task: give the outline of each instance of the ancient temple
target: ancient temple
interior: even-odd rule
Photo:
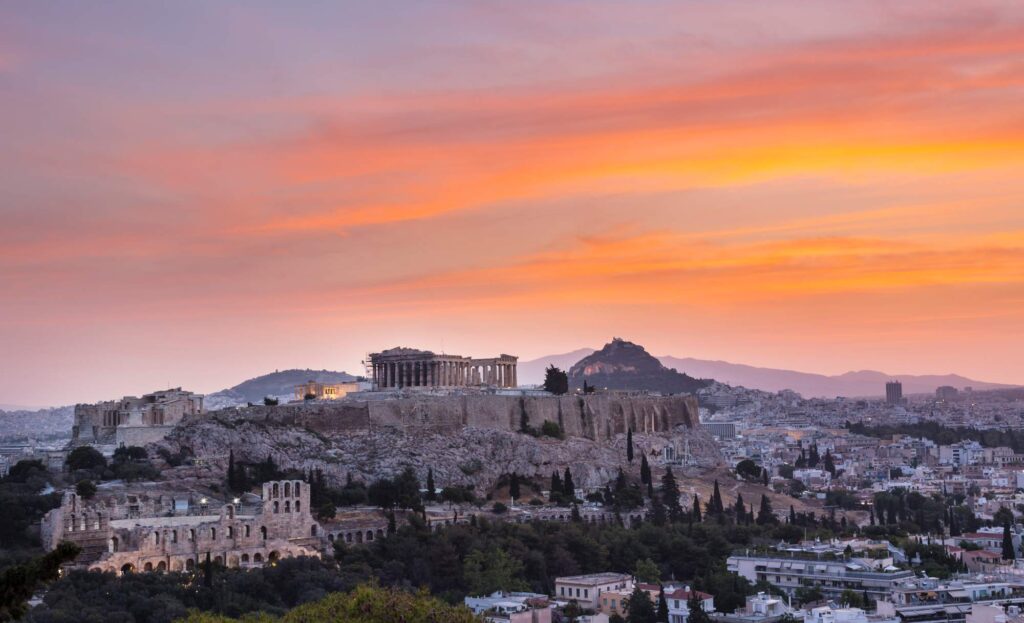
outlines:
[[[370,359],[375,387],[379,389],[466,387],[473,386],[491,386],[503,388],[517,387],[517,357],[504,354],[494,358],[478,359],[458,355],[440,354],[430,351],[398,347],[371,354]]]

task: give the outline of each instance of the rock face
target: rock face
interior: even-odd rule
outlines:
[[[579,389],[585,381],[590,385],[600,388],[623,390],[643,390],[667,393],[692,393],[707,385],[709,381],[699,380],[666,367],[656,358],[651,355],[641,346],[618,338],[614,339],[600,350],[582,359],[572,366],[568,372],[570,387]]]
[[[579,487],[599,487],[609,482],[626,462],[626,431],[633,428],[635,451],[649,453],[652,464],[658,464],[664,448],[671,446],[678,457],[685,445],[698,463],[709,467],[721,462],[716,444],[697,422],[695,398],[684,396],[660,397],[601,394],[584,397],[529,397],[493,395],[428,396],[366,401],[341,401],[290,406],[230,409],[188,419],[163,442],[173,453],[187,447],[198,458],[211,462],[225,462],[230,449],[239,461],[258,462],[271,455],[281,468],[322,469],[329,480],[341,484],[348,475],[366,482],[393,475],[410,465],[422,480],[432,468],[437,486],[474,484],[479,492],[489,490],[503,474],[514,472],[546,482],[553,471],[570,468]],[[561,423],[566,438],[537,437],[519,432],[523,424],[538,430],[545,420]]]

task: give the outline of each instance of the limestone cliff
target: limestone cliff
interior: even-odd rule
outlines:
[[[423,478],[431,467],[438,485],[473,484],[481,491],[489,490],[502,474],[513,472],[545,480],[554,471],[570,467],[579,486],[602,486],[614,477],[620,465],[625,465],[625,432],[632,427],[637,452],[648,452],[655,465],[667,445],[678,454],[686,445],[698,463],[710,467],[720,462],[717,446],[697,423],[695,400],[686,396],[659,397],[600,394],[584,397],[542,397],[469,394],[456,396],[409,396],[398,399],[361,401],[349,400],[289,406],[230,409],[192,418],[175,429],[164,443],[174,452],[186,446],[199,458],[215,463],[224,462],[230,448],[238,460],[256,462],[272,455],[279,466],[303,469],[322,469],[330,480],[341,483],[348,474],[365,481],[395,474],[408,464]],[[521,427],[538,428],[546,421],[558,422],[566,434],[563,440],[524,434]]]

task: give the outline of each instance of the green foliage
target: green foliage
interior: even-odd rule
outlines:
[[[80,480],[76,485],[76,492],[79,497],[87,500],[92,498],[97,493],[97,487],[91,480]]]
[[[930,439],[940,445],[949,445],[968,440],[976,441],[985,447],[999,447],[1004,446],[1012,448],[1015,453],[1024,453],[1024,435],[1012,429],[980,429],[965,427],[947,427],[935,420],[924,420],[919,423],[884,425],[870,427],[862,423],[847,423],[847,427],[852,433],[881,438],[888,438],[895,434],[899,434]]]
[[[657,623],[657,613],[654,605],[646,591],[642,590],[639,586],[635,586],[633,591],[629,597],[624,600],[627,611],[626,623]]]
[[[71,543],[61,542],[55,550],[21,565],[14,566],[6,569],[0,577],[0,621],[21,618],[27,610],[27,602],[42,585],[57,579],[60,566],[73,560],[81,551],[79,547]]]
[[[629,428],[627,434],[627,448],[626,446],[627,461],[632,464],[634,457],[633,437],[632,430],[633,429]]]
[[[279,406],[279,399],[267,396],[263,400],[264,406]]]
[[[756,481],[761,479],[762,468],[756,464],[752,459],[744,459],[737,464],[735,468],[738,476],[749,481]]]
[[[38,547],[39,541],[36,526],[44,514],[60,504],[61,494],[56,492],[43,495],[39,493],[47,484],[48,473],[39,461],[20,461],[11,468],[7,477],[0,479],[0,548],[15,550]]]
[[[633,570],[633,574],[639,582],[648,583],[658,583],[660,580],[661,572],[657,564],[649,558],[637,559]]]
[[[569,385],[567,373],[551,364],[545,371],[545,377],[543,385],[544,390],[556,395],[563,395],[569,392]]]
[[[464,575],[469,581],[469,593],[475,595],[483,595],[492,593],[499,590],[506,591],[519,591],[528,589],[526,582],[522,579],[523,565],[520,561],[509,556],[504,550],[493,548],[486,551],[480,550],[474,550],[466,558],[464,564]]]
[[[80,446],[69,453],[65,460],[65,465],[72,471],[83,470],[104,469],[107,465],[107,461],[103,455],[98,451],[90,446]]]
[[[492,507],[492,511],[496,514],[502,514],[508,511],[508,506],[501,502],[494,502]]]
[[[540,431],[541,435],[558,439],[564,439],[564,431],[559,423],[548,420],[546,420],[542,423]]]

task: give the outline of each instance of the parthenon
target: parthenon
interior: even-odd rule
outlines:
[[[371,354],[370,358],[375,386],[379,389],[490,386],[506,388],[517,387],[517,357],[504,354],[488,359],[478,359],[456,355],[439,354],[429,351],[399,347]]]

